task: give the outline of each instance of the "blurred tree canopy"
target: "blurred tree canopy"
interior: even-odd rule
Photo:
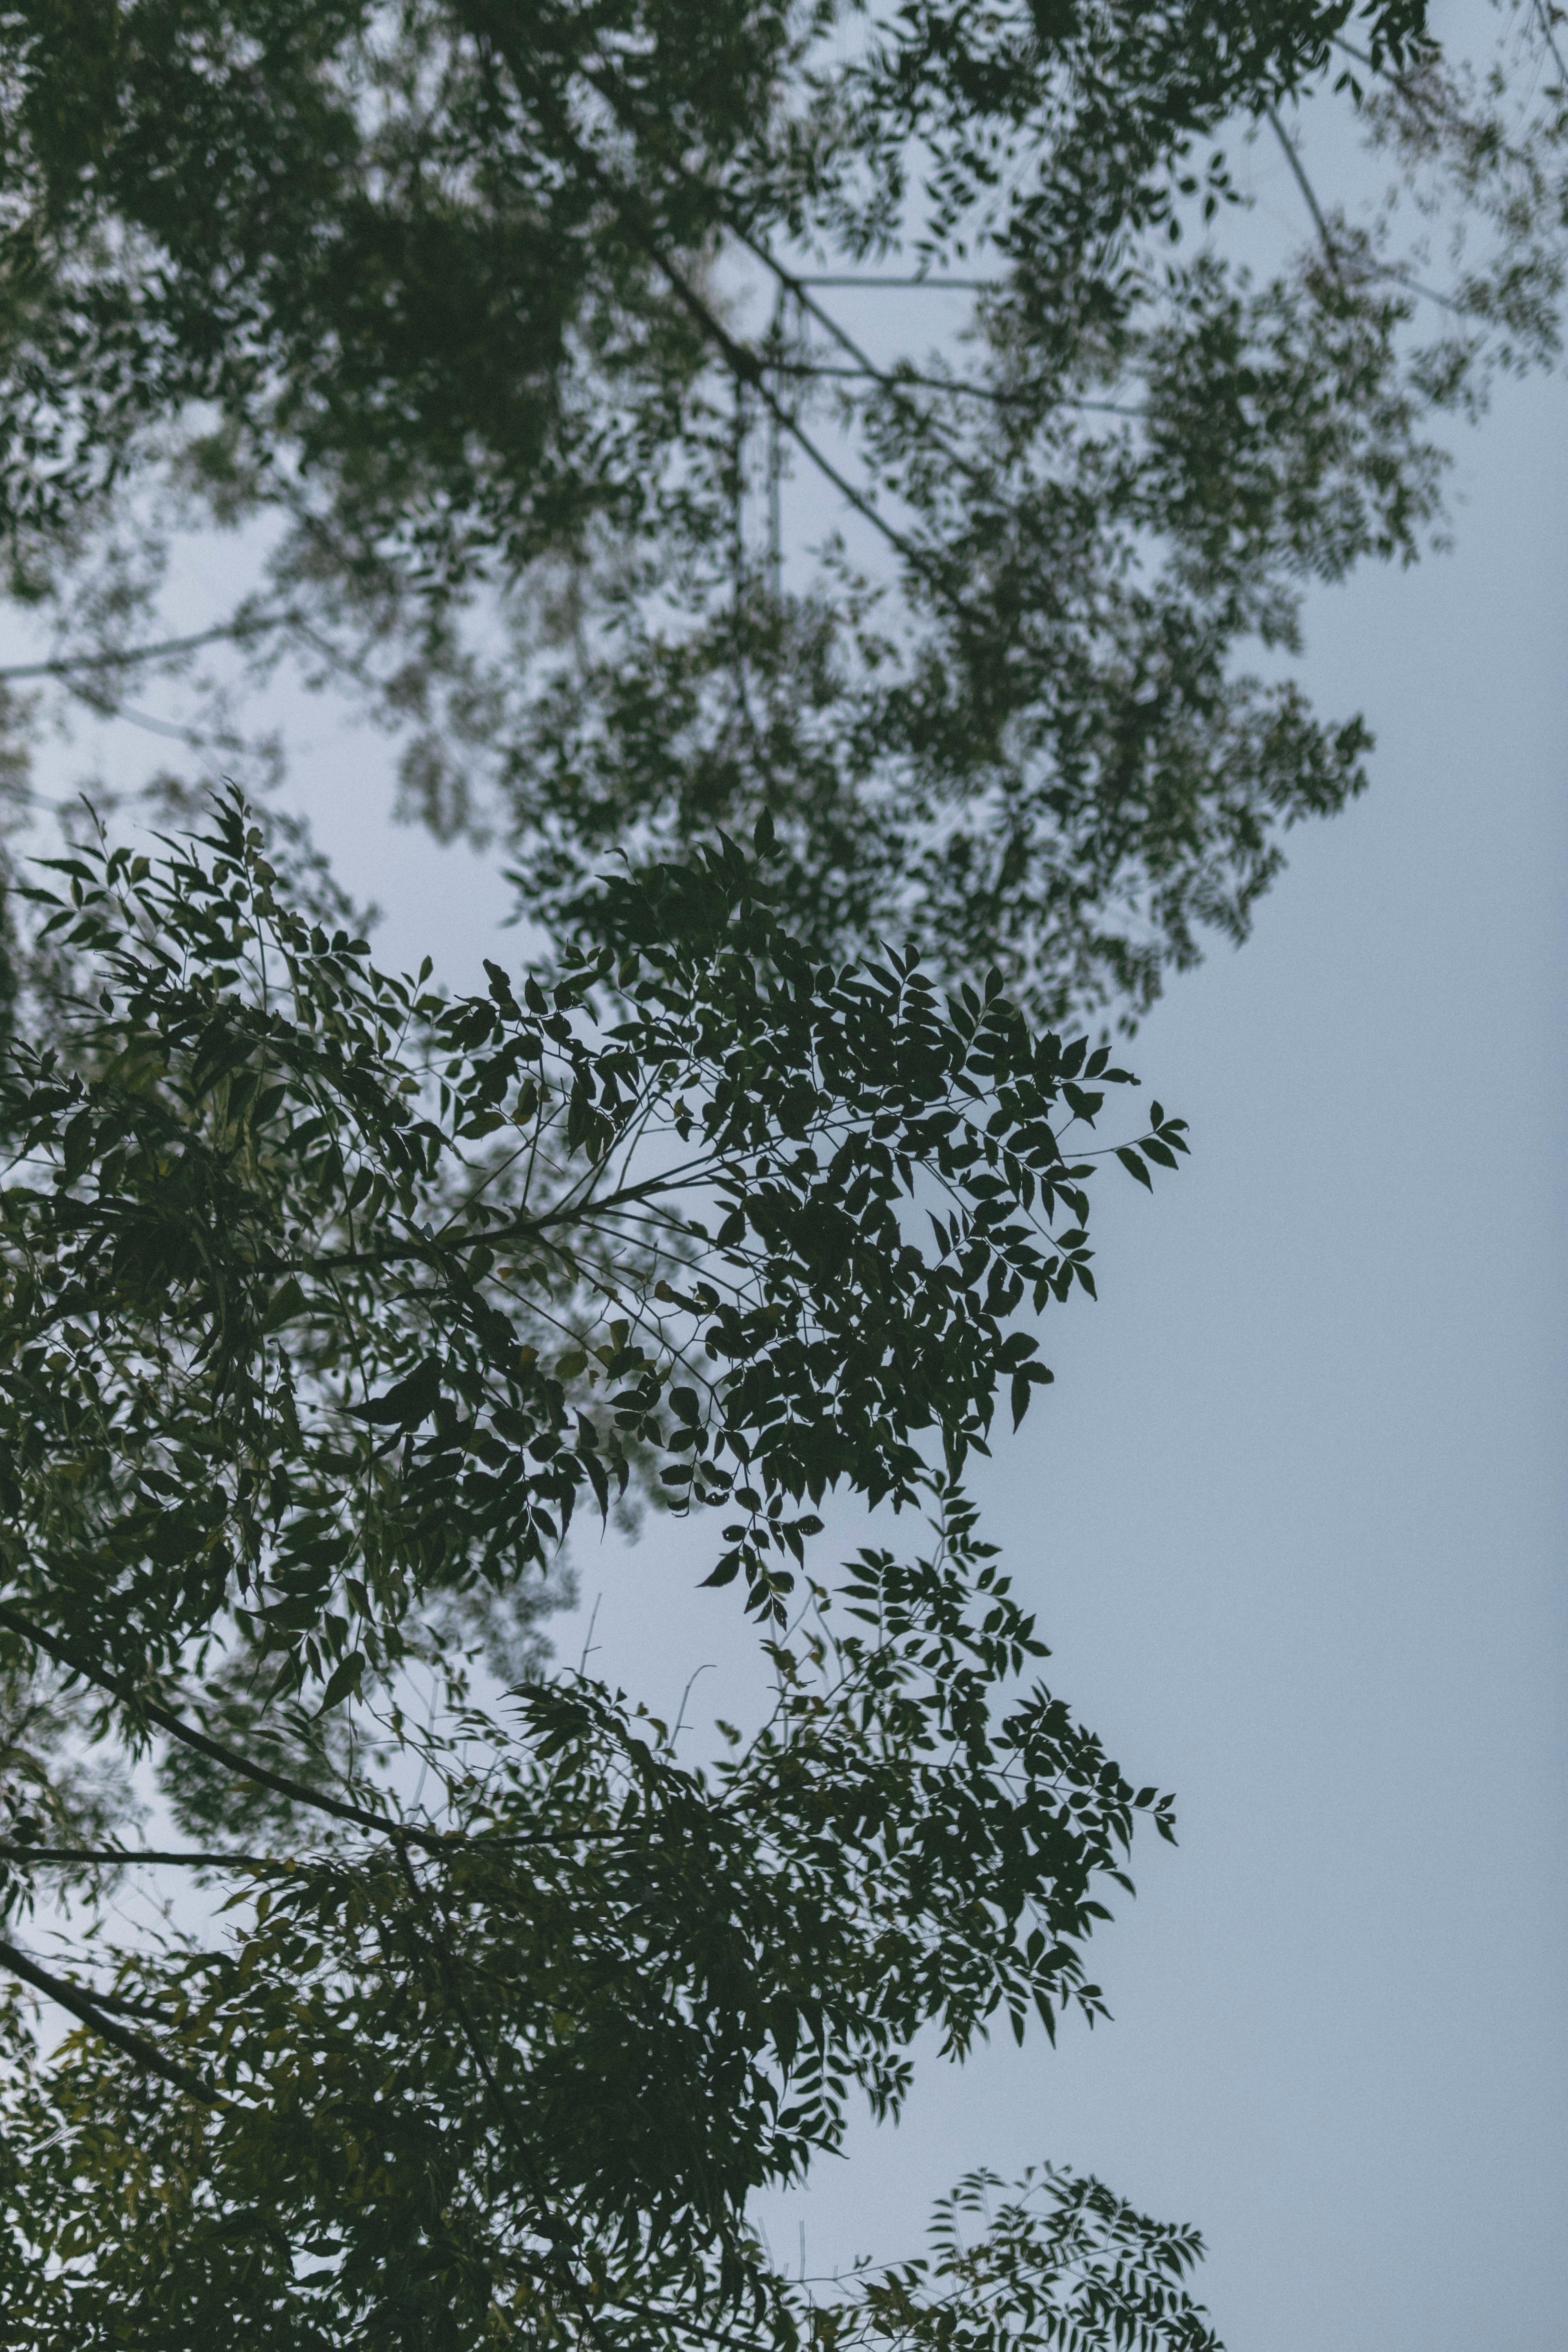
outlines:
[[[1041,1018],[1135,1016],[1210,932],[1242,937],[1292,823],[1337,810],[1363,782],[1364,728],[1316,716],[1289,673],[1303,591],[1371,556],[1410,560],[1439,524],[1442,413],[1477,409],[1494,373],[1553,355],[1563,274],[1564,89],[1553,5],[1503,4],[1490,69],[1445,58],[1418,0],[937,5],[429,0],[57,0],[0,9],[0,513],[12,592],[52,625],[57,678],[89,709],[133,712],[150,677],[182,678],[176,731],[258,784],[279,751],[249,728],[256,691],[287,659],[397,735],[405,807],[440,832],[496,837],[544,928],[572,921],[608,850],[652,859],[772,814],[794,929],[826,955],[912,933],[950,973],[998,968]],[[237,607],[158,658],[180,547],[216,523],[239,530]],[[1300,197],[1301,249],[1273,257],[1243,190],[1258,139]],[[1386,202],[1357,202],[1358,142]]]

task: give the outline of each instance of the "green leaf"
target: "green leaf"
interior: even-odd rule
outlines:
[[[271,1334],[305,1311],[307,1307],[306,1297],[297,1276],[291,1275],[280,1285],[268,1302],[260,1326],[264,1333]]]
[[[324,1715],[339,1706],[352,1695],[357,1693],[364,1673],[365,1660],[363,1653],[354,1650],[342,1658],[328,1682],[318,1712]]]
[[[351,1412],[375,1425],[414,1428],[432,1414],[441,1393],[441,1368],[439,1359],[431,1356],[419,1365],[416,1370],[365,1404],[346,1408]]]
[[[62,1171],[64,1181],[68,1185],[77,1181],[88,1167],[92,1158],[95,1131],[94,1116],[89,1108],[84,1108],[67,1124],[62,1139]]]

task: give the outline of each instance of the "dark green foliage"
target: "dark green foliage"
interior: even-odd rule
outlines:
[[[77,0],[68,30],[57,7],[9,6],[4,13],[8,182],[31,205],[14,248],[35,299],[20,315],[76,366],[53,394],[37,383],[50,498],[73,495],[116,457],[137,415],[212,399],[247,430],[296,441],[303,466],[336,470],[376,529],[394,527],[394,502],[422,501],[416,530],[501,536],[513,560],[570,541],[594,512],[640,500],[637,467],[682,430],[681,405],[712,344],[705,289],[683,301],[678,287],[725,229],[757,235],[811,216],[863,247],[896,226],[910,139],[929,143],[937,210],[924,230],[933,253],[992,195],[1011,140],[1051,134],[1043,184],[1016,207],[1011,234],[1062,258],[1170,210],[1173,163],[1193,133],[1292,90],[1328,64],[1330,37],[1359,19],[1384,58],[1405,63],[1424,46],[1425,7],[1292,0],[1244,14],[1227,6],[911,7],[871,32],[863,55],[825,85],[816,53],[837,10],[738,0],[700,10],[635,0],[596,9],[473,0],[302,5],[296,0]],[[574,378],[585,361],[637,408],[607,437],[586,424]],[[88,271],[92,236],[114,225],[132,240],[122,267]],[[12,501],[37,495],[17,467]]]
[[[733,846],[605,888],[598,927],[613,940],[542,988],[492,967],[489,995],[448,1002],[376,971],[363,942],[326,932],[276,899],[273,873],[235,806],[204,862],[182,852],[156,868],[121,850],[57,861],[69,894],[29,893],[94,978],[60,1047],[16,1048],[4,1108],[32,1177],[4,1196],[11,1277],[5,1504],[46,1538],[38,1602],[122,1666],[145,1665],[149,1595],[169,1657],[236,1596],[268,1645],[310,1674],[347,1654],[348,1615],[322,1616],[353,1574],[353,1613],[374,1662],[410,1594],[542,1569],[584,1492],[605,1510],[639,1448],[669,1457],[659,1478],[682,1501],[738,1512],[719,1574],[744,1567],[755,1603],[777,1615],[809,1521],[789,1512],[845,1480],[869,1500],[912,1501],[925,1481],[920,1438],[938,1432],[952,1475],[989,1432],[997,1381],[1047,1379],[1013,1315],[1092,1285],[1085,1230],[1092,1162],[1061,1145],[1126,1077],[1101,1050],[1032,1036],[995,981],[942,1002],[911,958],[858,970],[818,966],[781,930],[764,884]],[[614,982],[613,1026],[595,997]]]
[[[816,2341],[830,2347],[892,2342],[945,2347],[961,2342],[974,2352],[1016,2352],[1016,2347],[1062,2347],[1064,2352],[1089,2352],[1112,2345],[1146,2352],[1168,2346],[1187,2352],[1219,2352],[1218,2341],[1181,2284],[1203,2249],[1194,2232],[1150,2221],[1098,2183],[1047,2168],[1028,2176],[998,2205],[1003,2182],[984,2172],[971,2177],[939,2206],[932,2228],[933,2256],[865,2282],[860,2306],[830,2307],[816,2315]]]
[[[735,2300],[776,2297],[738,2211],[752,2185],[791,2179],[838,2139],[847,2090],[896,2108],[909,2073],[901,2050],[930,2016],[960,2052],[994,2008],[1099,2003],[1075,1950],[1100,1907],[1088,1892],[1097,1873],[1116,1878],[1139,1795],[1043,1692],[992,1722],[984,1698],[999,1662],[1037,1646],[959,1511],[936,1558],[910,1572],[868,1558],[855,1588],[867,1634],[792,1652],[777,1717],[743,1755],[708,1781],[677,1768],[660,1727],[641,1726],[591,1685],[538,1689],[474,1775],[481,1721],[462,1724],[468,1767],[441,1835],[421,1853],[401,1841],[255,1872],[266,1891],[235,1945],[126,1972],[165,2052],[211,2052],[211,2112],[153,2084],[138,2097],[135,2166],[144,2179],[176,2169],[185,2181],[156,2231],[136,2204],[93,2239],[90,2276],[36,2303],[74,2343],[98,2344],[118,2314],[148,2330],[276,2314],[278,2342],[421,2342],[413,2311],[448,2309],[452,2343],[482,2342],[497,2309],[522,2329],[542,2295],[573,2336],[572,2280],[591,2288],[605,2341],[685,2341]],[[29,2226],[58,2247],[92,2225],[94,2148],[79,2133],[46,2157]],[[114,2100],[114,2059],[85,2043],[53,2097]],[[306,2247],[323,2266],[308,2284],[289,2275]]]
[[[1088,1187],[1109,1148],[1075,1145],[1127,1076],[1085,1043],[1033,1034],[998,984],[940,995],[912,956],[826,969],[793,941],[772,906],[765,828],[755,860],[731,844],[605,888],[595,955],[458,1000],[377,971],[362,942],[311,920],[236,798],[202,841],[150,859],[103,845],[59,861],[28,897],[77,985],[55,1008],[52,1043],[16,1042],[3,1080],[17,1158],[0,1202],[0,1641],[9,1671],[87,1750],[152,1761],[188,1851],[140,1848],[113,1833],[110,1806],[18,1722],[9,1759],[29,1790],[0,1843],[10,1915],[62,1888],[97,1922],[66,1971],[5,1936],[0,1961],[81,2023],[49,2067],[16,2027],[5,2085],[0,2288],[15,2343],[194,2351],[225,2334],[279,2348],[879,2341],[924,2297],[919,2273],[866,2284],[860,2307],[814,2311],[766,2263],[744,2201],[839,2146],[850,2097],[896,2114],[923,2028],[961,2058],[992,2025],[1103,2012],[1083,1953],[1142,1815],[1171,1835],[1171,1800],[1131,1782],[1031,1671],[1045,1653],[957,1481],[1005,1391],[1017,1419],[1045,1371],[1017,1315],[1089,1289]],[[524,1680],[481,1704],[475,1593],[535,1607],[567,1522],[639,1478],[689,1515],[720,1584],[742,1574],[777,1682],[773,1714],[716,1765],[683,1764],[671,1729],[581,1675]],[[1037,2239],[1021,2221],[987,2258],[1049,2343],[1064,2243],[1098,2231],[1131,2263],[1067,2295],[1091,2344],[1136,2309],[1160,2347],[1207,2342],[1175,2280],[1194,2244],[1123,2213],[1085,2183]],[[830,1486],[923,1513],[929,1542],[863,1549],[835,1590],[798,1572]],[[119,1877],[160,1857],[207,1892],[202,1921],[119,1948],[98,1913]],[[1173,1164],[1184,1129],[1157,1108],[1139,1163]]]
[[[1435,419],[1557,347],[1565,92],[1552,66],[1519,129],[1442,58],[1417,5],[759,5],[31,0],[0,9],[0,511],[11,592],[58,627],[58,678],[98,714],[224,645],[246,665],[195,676],[192,725],[242,759],[228,698],[289,655],[401,737],[405,801],[439,832],[501,833],[538,955],[468,998],[379,971],[327,884],[234,796],[154,861],[91,839],[20,898],[33,926],[2,973],[0,1221],[0,1968],[79,2029],[46,2061],[18,1997],[1,2019],[0,2309],[24,2351],[458,2352],[493,2345],[1211,2348],[1183,2282],[1199,2245],[1070,2175],[964,2186],[939,2217],[932,2258],[815,2293],[778,2277],[745,2221],[746,2199],[837,2148],[852,2099],[896,2114],[922,2030],[952,2053],[1103,2007],[1086,1957],[1142,1814],[1169,1836],[1171,1801],[1129,1780],[1034,1673],[1044,1652],[964,1497],[964,1468],[1049,1379],[1030,1319],[1093,1287],[1088,1208],[1102,1164],[1150,1190],[1186,1148],[1179,1118],[1098,1136],[1128,1076],[1067,1019],[1134,1018],[1210,931],[1242,938],[1293,822],[1335,811],[1363,782],[1364,729],[1321,719],[1280,670],[1310,583],[1417,551],[1440,520]],[[543,1666],[568,1528],[641,1504],[686,1516],[693,1571],[745,1605],[773,1667],[773,1714],[706,1764],[623,1693]],[[1299,144],[1310,102],[1350,109],[1434,215],[1477,235],[1434,307],[1416,255],[1316,196]],[[217,523],[266,538],[260,593],[193,638],[157,618],[170,532]],[[1272,278],[1237,261],[1235,145],[1257,134],[1288,149],[1311,233]],[[891,361],[822,280],[908,275],[969,293],[962,336]],[[825,1575],[811,1547],[830,1491],[928,1529]],[[128,1874],[187,1890],[155,1935],[118,1942],[110,1903]],[[1511,11],[1527,75],[1555,58],[1555,9]],[[133,1836],[153,1790],[180,1846]]]

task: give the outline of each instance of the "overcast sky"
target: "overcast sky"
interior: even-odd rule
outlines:
[[[1195,2221],[1210,2240],[1203,2291],[1233,2352],[1562,2352],[1568,2297],[1568,1842],[1563,1729],[1568,1633],[1563,1585],[1564,772],[1568,760],[1568,393],[1560,383],[1509,390],[1483,431],[1458,443],[1457,552],[1408,573],[1371,573],[1312,604],[1307,682],[1322,708],[1364,710],[1378,735],[1372,792],[1347,816],[1300,833],[1250,943],[1177,983],[1129,1059],[1193,1128],[1194,1160],[1154,1195],[1109,1186],[1097,1212],[1102,1298],[1062,1314],[1047,1349],[1059,1377],[985,1484],[994,1527],[1054,1649],[1049,1676],[1129,1769],[1179,1793],[1181,1850],[1142,1855],[1139,1888],[1096,1955],[1116,2021],[1016,2053],[1008,2038],[960,2076],[932,2062],[899,2130],[857,2134],[851,2158],[809,2195],[768,2202],[774,2251],[816,2271],[915,2250],[930,2199],[980,2162],[1007,2174],[1043,2156],[1095,2171],[1163,2217]],[[595,1665],[668,1706],[694,1666],[714,1661],[690,1711],[710,1718],[738,1652],[733,1594],[696,1594],[695,1535],[665,1528],[625,1559],[590,1546],[578,1555],[586,1603],[602,1594]],[[387,903],[386,950],[445,951],[455,977],[475,965],[501,892],[476,861],[370,823],[369,744],[310,796],[346,877]]]
[[[809,2266],[894,2244],[929,2193],[973,2163],[1008,2171],[1044,2154],[1092,2169],[1160,2214],[1196,2221],[1211,2242],[1205,2292],[1235,2352],[1559,2352],[1568,2308],[1568,1819],[1563,1772],[1568,1643],[1563,1584],[1564,770],[1568,746],[1568,402],[1558,385],[1510,395],[1463,457],[1459,554],[1409,575],[1371,576],[1313,607],[1309,680],[1321,704],[1366,711],[1379,736],[1373,793],[1345,818],[1301,835],[1251,943],[1181,983],[1137,1042],[1133,1066],[1193,1122],[1194,1163],[1150,1201],[1129,1186],[1098,1208],[1103,1303],[1064,1318],[1048,1349],[1059,1379],[989,1481],[994,1522],[1056,1653],[1049,1674],[1130,1769],[1179,1792],[1182,1850],[1145,1857],[1140,1898],[1105,1936],[1100,1962],[1117,2022],[927,2083],[901,2132],[863,2140],[843,2184],[805,2202]]]
[[[1210,2241],[1202,2289],[1231,2352],[1562,2352],[1568,2300],[1568,1839],[1563,1730],[1568,1654],[1563,1552],[1564,773],[1568,760],[1568,389],[1510,388],[1483,430],[1458,442],[1457,552],[1406,573],[1373,572],[1312,603],[1306,682],[1323,709],[1364,711],[1378,735],[1371,793],[1344,817],[1300,833],[1251,941],[1176,984],[1128,1058],[1193,1130],[1194,1160],[1154,1194],[1108,1185],[1097,1210],[1101,1303],[1074,1303],[1047,1341],[1058,1379],[984,1483],[993,1526],[1055,1652],[1048,1675],[1133,1775],[1178,1791],[1182,1846],[1142,1855],[1139,1888],[1095,1956],[1116,2021],[1015,2053],[1009,2036],[961,2075],[932,2061],[898,2131],[864,2132],[816,2190],[764,2208],[774,2252],[814,2271],[915,2251],[931,2199],[981,2162],[1007,2174],[1045,2157],[1094,2171],[1162,2217],[1196,2221]],[[709,1720],[741,1671],[733,1594],[697,1594],[698,1535],[665,1528],[626,1557],[588,1545],[577,1556],[601,1670],[668,1707],[704,1662],[689,1712]],[[370,824],[369,745],[310,795],[345,877],[387,903],[386,950],[444,951],[455,977],[474,968],[502,892],[470,856]]]

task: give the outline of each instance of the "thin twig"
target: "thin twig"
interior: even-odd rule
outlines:
[[[1329,265],[1337,279],[1342,277],[1340,259],[1321,206],[1293,142],[1287,132],[1275,109],[1270,105],[1264,110],[1284,152],[1317,228]]]

